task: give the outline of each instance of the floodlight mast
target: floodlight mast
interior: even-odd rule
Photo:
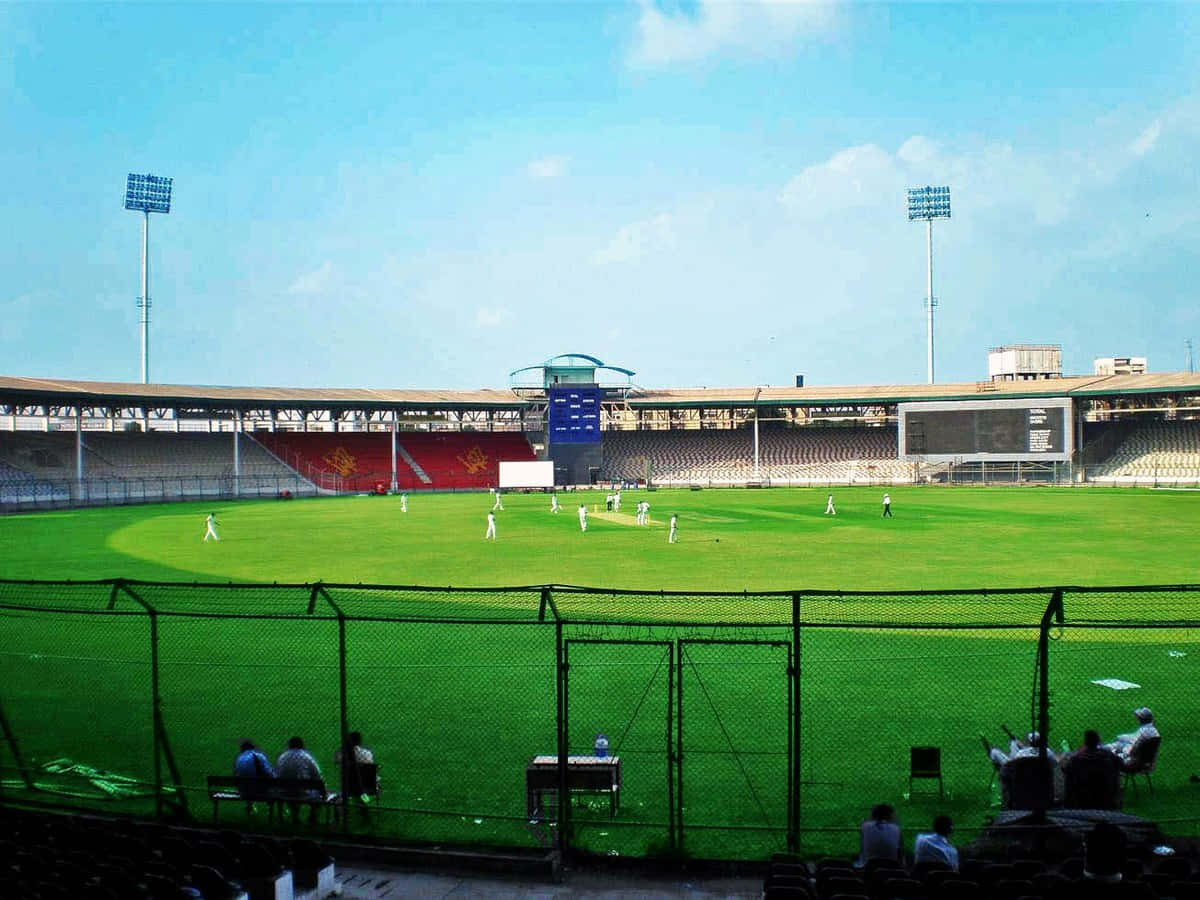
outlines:
[[[927,226],[927,242],[928,270],[926,307],[927,311],[927,351],[928,383],[934,384],[934,309],[937,304],[933,291],[933,258],[932,223],[934,219],[947,219],[951,218],[950,205],[950,190],[948,186],[936,187],[926,187],[907,190],[908,210],[908,217],[910,221],[924,220]]]
[[[149,384],[149,312],[151,305],[149,290],[149,214],[153,212],[165,214],[170,213],[170,208],[173,179],[149,174],[143,175],[130,173],[127,178],[127,185],[124,205],[126,209],[143,212],[141,291],[137,306],[140,310],[141,342],[141,383]]]

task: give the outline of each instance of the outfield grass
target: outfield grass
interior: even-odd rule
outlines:
[[[394,497],[172,505],[18,515],[0,519],[0,576],[11,578],[137,578],[187,581],[344,582],[481,586],[559,583],[638,589],[749,591],[784,589],[900,590],[1194,582],[1200,496],[1189,492],[946,488],[892,489],[894,520],[880,519],[880,489],[837,489],[838,517],[823,516],[825,490],[624,492],[621,514],[590,513],[585,535],[575,514],[581,496],[591,509],[603,496],[563,493],[557,517],[543,495],[506,495],[496,543],[484,541],[488,495],[410,495],[407,515]],[[1036,626],[1045,598],[892,598],[820,608],[809,621],[975,623],[964,630],[807,627],[800,646],[801,815],[807,849],[822,852],[851,845],[853,825],[873,802],[896,803],[910,832],[941,809],[954,814],[965,837],[993,811],[979,733],[998,739],[1001,721],[1019,730],[1028,722]],[[602,803],[581,811],[580,843],[601,852],[642,853],[662,843],[666,818],[667,642],[684,649],[682,708],[684,818],[690,852],[755,857],[778,847],[785,812],[787,648],[780,646],[685,641],[790,641],[789,608],[750,600],[711,605],[610,600],[570,607],[606,621],[635,617],[642,625],[569,627],[571,752],[586,752],[596,731],[606,731],[624,760],[626,787],[621,817],[611,824]],[[533,624],[533,595],[464,596],[459,602],[494,603],[504,626],[351,622],[347,636],[349,711],[383,761],[386,806],[369,827],[408,838],[530,844],[534,839],[523,820],[522,772],[529,755],[554,750],[554,629]],[[304,620],[303,605],[276,593],[250,604],[301,620],[160,618],[163,716],[186,785],[227,769],[239,738],[252,736],[275,755],[290,734],[304,734],[328,772],[338,732],[337,629],[332,619]],[[43,761],[60,755],[143,777],[149,775],[149,648],[143,616],[7,615],[2,700],[27,753]],[[1196,633],[1183,627],[1139,631],[1071,628],[1052,647],[1053,740],[1076,739],[1086,726],[1110,734],[1131,729],[1134,706],[1154,706],[1166,737],[1155,795],[1139,794],[1132,809],[1155,818],[1194,818],[1200,704],[1195,700]],[[943,747],[948,798],[905,798],[908,746],[929,743]],[[1125,595],[1089,600],[1110,615],[1179,620],[1178,598]],[[231,597],[209,593],[170,608],[229,612]],[[652,622],[680,618],[680,608],[702,621],[746,621],[746,627],[676,627]],[[207,512],[217,512],[223,541],[201,543]],[[642,496],[651,500],[651,527],[633,525],[633,507]],[[1090,682],[1112,676],[1141,685],[1120,694]],[[665,520],[679,513],[681,543],[667,546]],[[761,832],[697,829],[697,825],[766,828]],[[352,614],[358,600],[338,593]]]

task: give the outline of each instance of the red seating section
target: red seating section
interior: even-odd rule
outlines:
[[[524,435],[519,433],[458,432],[448,433],[401,432],[396,442],[409,454],[430,480],[427,484],[406,461],[402,452],[397,452],[397,484],[403,490],[463,488],[483,488],[499,484],[499,461],[530,461],[537,459]],[[391,436],[386,433],[321,433],[279,432],[272,434],[259,432],[254,437],[286,463],[324,489],[351,492],[370,492],[380,484],[391,487]]]
[[[499,484],[499,461],[534,461],[536,457],[523,434],[510,432],[497,433],[463,432],[459,433],[403,433],[398,437],[402,445],[432,480],[430,487],[439,488],[487,487]]]

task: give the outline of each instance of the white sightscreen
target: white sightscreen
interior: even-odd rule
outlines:
[[[554,487],[554,467],[552,461],[500,461],[499,466],[500,488]]]

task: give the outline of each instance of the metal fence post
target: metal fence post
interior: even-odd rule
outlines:
[[[801,770],[801,722],[802,706],[799,676],[801,652],[800,607],[800,593],[792,593],[792,644],[789,650],[788,673],[788,715],[790,724],[788,746],[789,763],[788,780],[788,822],[787,845],[790,852],[796,852],[798,846]]]
[[[556,617],[556,702],[558,774],[559,778],[557,799],[558,815],[557,851],[561,854],[567,849],[569,821],[568,782],[568,709],[567,686],[568,663],[566,658],[562,619]]]

